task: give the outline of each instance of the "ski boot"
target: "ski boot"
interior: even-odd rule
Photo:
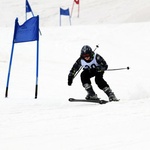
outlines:
[[[119,101],[116,97],[115,95],[110,88],[111,87],[105,87],[103,90],[106,94],[108,97],[110,102],[113,101]]]
[[[98,100],[97,93],[96,95],[91,85],[87,83],[88,84],[85,84],[83,85],[88,94],[87,95],[85,98],[87,100]]]

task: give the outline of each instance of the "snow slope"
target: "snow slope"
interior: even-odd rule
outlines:
[[[48,0],[42,1],[30,1],[31,6],[35,14],[40,14],[40,20],[42,36],[40,36],[40,47],[39,80],[38,99],[34,99],[35,85],[36,42],[23,43],[15,45],[13,61],[10,80],[8,98],[5,98],[5,92],[9,61],[11,49],[15,18],[19,17],[20,22],[24,22],[24,1],[19,1],[1,0],[0,5],[0,42],[0,81],[1,85],[0,90],[0,150],[40,150],[42,149],[47,150],[51,149],[56,150],[115,150],[142,150],[149,150],[150,146],[149,142],[150,136],[150,91],[150,68],[149,70],[150,42],[149,1],[147,0],[115,0],[89,0],[81,2],[80,15],[78,19],[74,11],[72,22],[73,26],[69,26],[68,21],[65,17],[63,26],[59,28],[59,18],[58,11],[60,6],[68,7],[72,7],[72,1],[52,1]],[[109,103],[105,105],[80,103],[72,103],[68,102],[68,97],[85,97],[86,93],[81,84],[79,75],[75,78],[72,87],[67,87],[67,79],[69,71],[73,64],[79,56],[81,47],[86,44],[90,45],[94,49],[97,43],[100,47],[95,51],[101,55],[106,59],[110,69],[130,66],[131,70],[113,71],[106,71],[104,77],[110,85],[117,97],[121,99],[120,102]],[[93,86],[97,94],[102,98],[107,99],[106,95],[96,87],[92,78]]]
[[[75,25],[81,25],[81,24],[85,25],[106,23],[110,23],[139,22],[146,22],[150,21],[150,15],[149,11],[150,9],[150,5],[149,0],[95,0],[88,0],[84,1],[80,0],[80,14],[78,19],[77,16],[77,9],[78,9],[77,5],[74,5],[72,20],[72,24]],[[39,15],[41,19],[40,23],[42,27],[43,26],[48,26],[46,27],[55,26],[59,26],[59,9],[60,7],[65,8],[63,9],[69,8],[71,13],[72,6],[73,4],[73,0],[43,0],[45,1],[37,0],[30,0],[29,2],[34,13],[34,15]],[[0,26],[7,27],[12,27],[13,24],[16,17],[19,17],[21,23],[22,22],[23,23],[25,19],[25,0],[18,1],[16,0],[1,0],[0,5],[1,10],[0,11]],[[28,16],[32,16],[29,13]]]

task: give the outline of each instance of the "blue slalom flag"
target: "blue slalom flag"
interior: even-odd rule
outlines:
[[[60,8],[60,15],[63,15],[70,16],[69,9],[68,7],[68,9],[64,9]]]
[[[28,1],[29,0],[26,0],[26,14],[28,12],[32,12],[32,10]]]
[[[70,15],[69,8],[68,9],[64,9],[60,8],[60,27],[61,25],[61,15],[64,15],[69,17],[69,20],[71,26],[71,19]]]
[[[13,57],[14,47],[15,43],[27,42],[32,41],[37,41],[37,46],[36,63],[36,79],[35,94],[35,98],[37,98],[38,90],[38,74],[39,58],[39,16],[35,16],[37,17],[33,17],[26,21],[23,25],[19,25],[18,22],[18,18],[16,18],[15,23],[14,35],[12,44],[12,48],[10,58],[8,73],[6,87],[5,97],[9,96],[8,95],[8,91],[10,76],[11,69]]]
[[[33,17],[27,20],[23,25],[19,25],[18,20],[18,18],[16,18],[15,23],[14,37],[13,42],[16,43],[27,42],[32,41],[39,40],[39,16],[34,16],[36,17]]]

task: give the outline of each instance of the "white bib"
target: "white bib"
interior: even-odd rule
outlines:
[[[84,69],[88,69],[89,67],[89,69],[94,68],[97,66],[99,66],[99,65],[96,60],[96,54],[94,54],[94,57],[92,61],[88,62],[84,61],[86,60],[81,59],[81,64]]]

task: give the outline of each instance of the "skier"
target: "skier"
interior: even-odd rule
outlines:
[[[75,75],[78,70],[79,70],[82,65],[83,69],[83,70],[81,74],[81,81],[83,86],[87,92],[86,100],[93,100],[98,99],[97,95],[94,91],[91,84],[90,78],[95,77],[95,82],[99,88],[105,92],[109,99],[109,101],[118,101],[118,100],[108,84],[103,78],[104,71],[107,70],[108,66],[106,62],[103,58],[103,57],[98,54],[94,53],[91,48],[90,46],[86,45],[82,47],[80,56],[74,64],[70,71],[69,75],[68,76],[68,85],[71,86]]]

